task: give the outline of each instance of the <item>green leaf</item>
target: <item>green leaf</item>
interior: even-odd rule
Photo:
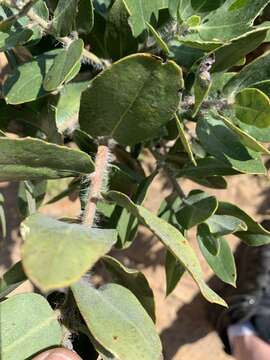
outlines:
[[[19,186],[18,195],[18,205],[20,212],[24,218],[35,212],[41,205],[43,201],[46,194],[47,182],[43,180],[39,181],[33,181],[27,180],[29,181],[20,182]]]
[[[219,98],[223,92],[224,85],[235,75],[235,72],[230,72],[222,73],[216,72],[218,73],[212,73],[211,75],[212,85],[209,94],[210,97]]]
[[[14,265],[6,272],[4,274],[0,279],[0,300],[5,297],[23,283],[27,278],[23,270],[21,262],[18,262]]]
[[[193,64],[204,56],[204,52],[202,50],[183,45],[181,42],[176,39],[174,39],[168,43],[170,52],[169,57],[177,63],[178,65],[183,66],[188,69],[190,69],[193,65]]]
[[[248,147],[255,151],[260,152],[267,155],[270,155],[270,151],[249,134],[242,130],[230,121],[224,117],[223,116],[219,116],[226,126],[232,130],[235,134],[237,134],[243,144]]]
[[[174,193],[172,193],[163,200],[161,204],[158,212],[158,216],[176,228],[183,234],[185,235],[185,230],[182,225],[183,224],[179,223],[176,217],[176,214],[182,204],[182,200],[179,196]],[[170,257],[169,254],[168,257]],[[171,261],[168,262],[171,263]],[[173,259],[168,259],[171,260]]]
[[[130,16],[130,20],[133,32],[134,37],[139,36],[143,31],[147,29],[147,23],[150,23],[151,18],[154,13],[156,19],[157,19],[160,6],[160,0],[123,0],[124,3]]]
[[[155,322],[155,310],[154,295],[152,290],[149,285],[147,280],[143,273],[136,270],[132,269],[126,267],[113,257],[108,256],[104,256],[102,259],[107,269],[113,277],[113,282],[123,286],[131,291],[135,295],[154,322]]]
[[[52,29],[57,36],[66,36],[70,34],[76,27],[76,19],[78,0],[59,0],[56,8],[54,12],[54,16],[52,22]]]
[[[79,33],[86,34],[90,33],[93,28],[94,24],[94,10],[92,2],[92,0],[79,0],[78,7],[78,11],[76,19],[76,28]]]
[[[148,28],[150,31],[157,44],[161,49],[164,53],[164,54],[169,55],[170,51],[169,47],[168,46],[164,40],[163,40],[161,36],[150,23],[147,23]]]
[[[177,285],[183,275],[185,271],[185,269],[183,265],[179,261],[171,252],[167,250],[166,255],[165,262],[166,282],[166,296],[169,296],[173,291]]]
[[[233,101],[235,94],[243,89],[252,87],[256,84],[258,84],[266,80],[269,80],[270,76],[270,52],[267,52],[262,55],[246,66],[239,72],[235,76],[231,78],[225,86],[224,91],[229,97]]]
[[[144,207],[136,205],[125,195],[111,190],[106,196],[107,196],[121,206],[128,209],[132,213],[146,226],[160,239],[165,246],[183,265],[191,275],[198,285],[203,295],[208,301],[220,304],[226,306],[226,303],[212,290],[205,283],[200,265],[194,251],[182,234],[174,227],[162,219],[154,215]]]
[[[255,139],[262,142],[266,142],[269,143],[270,141],[270,132],[268,128],[259,128],[255,126],[244,123],[235,118],[234,121],[246,134],[248,134]]]
[[[214,11],[205,16],[201,24],[197,28],[200,38],[205,41],[218,40],[223,42],[227,42],[240,36],[254,29],[253,24],[254,20],[267,5],[270,1],[262,0],[248,0],[245,2],[245,6],[237,7],[233,8],[232,5],[236,0],[226,0],[224,4]]]
[[[248,33],[243,35],[235,39],[231,43],[225,44],[221,47],[214,51],[215,61],[211,69],[211,72],[220,72],[226,70],[230,68],[238,62],[243,57],[251,52],[255,49],[262,43],[265,38],[267,33],[267,29],[262,28],[261,30],[260,28]]]
[[[211,233],[212,234],[216,236],[222,236],[234,233],[238,231],[245,231],[247,230],[247,226],[245,222],[238,218],[230,215],[217,215],[215,214],[206,220],[206,224],[207,224]]]
[[[22,45],[28,41],[31,37],[33,33],[34,32],[30,29],[22,29],[24,30],[19,29],[19,30],[12,31],[0,32],[0,51],[5,51],[10,50],[15,47],[21,45]]]
[[[186,198],[182,199],[183,202],[179,210],[177,211],[176,216],[178,221],[185,229],[189,229],[203,222],[213,215],[218,207],[218,203],[215,197],[208,194],[200,190],[192,190]]]
[[[212,82],[209,73],[206,71],[201,71],[200,66],[199,64],[199,68],[197,72],[195,77],[194,88],[195,101],[193,113],[192,112],[192,117],[196,117],[199,111],[204,100],[207,99],[211,86]]]
[[[80,174],[88,174],[94,171],[94,165],[90,157],[86,154],[80,151],[71,149],[66,147],[48,143],[41,140],[28,138],[20,139],[0,138],[0,146],[1,150],[0,155],[0,163],[1,167],[0,174],[0,181],[18,181],[32,179],[32,180],[51,179],[76,176]]]
[[[32,101],[47,94],[42,86],[45,75],[51,66],[56,56],[59,52],[59,50],[54,50],[36,57],[31,61],[17,67],[15,74],[12,76],[5,82],[3,91],[5,99],[8,104],[14,104],[14,105]]]
[[[128,22],[129,14],[124,4],[123,0],[116,0],[113,4],[109,11],[107,21],[106,23],[105,40],[106,47],[109,54],[112,59],[117,60],[129,54],[137,52],[138,45],[137,40],[133,37],[132,32],[130,26]]]
[[[198,177],[206,178],[210,176],[214,176],[219,175],[223,176],[230,175],[234,175],[239,173],[231,167],[230,164],[227,163],[211,157],[204,157],[206,158],[198,159],[196,160],[197,164],[197,167],[188,165],[179,170],[176,171],[176,176],[179,177],[191,177],[200,178]]]
[[[233,254],[226,240],[222,237],[215,239],[220,243],[218,252],[215,256],[209,250],[206,242],[210,233],[208,234],[206,230],[206,233],[199,225],[197,237],[200,249],[205,259],[214,272],[223,282],[236,286],[236,268]],[[208,228],[203,228],[204,229]]]
[[[194,181],[194,182],[209,188],[218,189],[226,189],[227,187],[227,183],[225,179],[223,177],[219,176],[210,176],[208,177],[203,178],[191,177],[187,177],[191,180]]]
[[[212,155],[218,159],[230,165],[234,169],[240,172],[252,174],[265,174],[266,170],[262,161],[259,153],[252,150],[244,146],[236,134],[228,128],[212,113],[206,115],[204,119],[199,119],[196,130],[198,138],[205,149]]]
[[[63,84],[73,71],[74,69],[80,61],[83,50],[83,41],[80,39],[74,41],[69,45],[67,49],[65,49],[58,54],[55,59],[51,67],[45,77],[43,82],[43,86],[46,91],[52,91],[56,89]]]
[[[197,232],[201,242],[202,242],[203,247],[205,247],[208,253],[209,252],[211,255],[216,256],[217,256],[220,250],[220,242],[216,235],[215,235],[211,233],[207,223],[203,223],[198,225]]]
[[[121,243],[121,247],[128,248],[126,247],[130,246],[135,237],[137,233],[139,223],[136,217],[127,210],[123,209],[120,217],[117,224],[118,235]],[[134,203],[141,205],[145,199],[148,189],[156,175],[156,172],[153,173],[141,181],[135,194],[133,198]],[[123,192],[123,185],[122,190]]]
[[[22,258],[24,270],[33,283],[44,291],[55,289],[68,286],[77,281],[94,265],[99,258],[109,251],[116,240],[116,233],[114,230],[100,229],[90,229],[82,225],[65,223],[40,214],[34,214],[26,219],[22,224],[22,232],[24,243],[22,250]]]
[[[182,123],[177,115],[178,114],[175,114],[175,118],[177,127],[178,128],[179,136],[180,139],[184,148],[188,155],[190,160],[194,165],[195,166],[197,165],[193,154],[191,145],[188,140],[183,127]]]
[[[146,54],[135,54],[120,60],[92,80],[91,85],[82,95],[80,114],[79,118],[81,129],[94,137],[101,136],[107,136],[112,138],[122,144],[131,145],[154,137],[161,127],[171,120],[177,108],[179,101],[178,91],[183,85],[181,69],[174,63],[170,61],[164,64],[158,59]]]
[[[82,92],[88,87],[90,81],[85,81],[83,82],[78,82],[70,83],[66,85],[61,89],[59,99],[56,108],[55,112],[56,124],[59,131],[62,132],[71,127],[72,128],[76,124],[80,106],[80,100]]]
[[[57,320],[57,314],[53,312],[48,303],[43,296],[36,294],[22,294],[14,296],[0,303],[1,321],[1,360],[14,360],[31,358],[39,352],[47,349],[51,347],[55,347],[60,345],[62,338],[62,333],[60,325]]]
[[[255,88],[249,88],[241,90],[237,95],[236,94],[234,108],[236,117],[241,121],[248,124],[261,128],[268,127],[270,126],[270,101],[268,97],[261,91]]]
[[[89,154],[93,153],[94,155],[97,151],[97,145],[95,141],[91,136],[84,132],[79,129],[76,129],[73,133],[73,140],[79,148],[81,150]]]
[[[117,358],[123,360],[136,360],[140,359],[151,360],[160,360],[162,350],[160,340],[156,332],[153,322],[136,297],[128,289],[116,284],[109,284],[102,287],[97,290],[87,283],[82,281],[72,286],[72,291],[79,309],[91,333],[96,341],[104,348]],[[106,332],[103,325],[106,324]],[[94,307],[95,311],[91,311]]]
[[[247,231],[238,231],[234,234],[245,242],[250,246],[258,246],[270,243],[270,232],[268,231],[259,224],[250,216],[241,209],[235,205],[225,202],[220,202],[217,212],[218,215],[228,215],[233,216],[243,221],[247,226]]]
[[[224,0],[203,0],[205,1],[197,0],[169,0],[169,8],[170,12],[173,17],[178,18],[178,17],[182,20],[186,20],[193,15],[203,14],[203,13],[212,11],[220,7],[224,2]]]

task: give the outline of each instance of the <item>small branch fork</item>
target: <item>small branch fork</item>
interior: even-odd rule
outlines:
[[[178,195],[181,199],[185,198],[185,195],[182,189],[177,180],[172,173],[171,169],[169,168],[165,162],[163,157],[158,151],[151,149],[150,151],[156,160],[161,169],[162,169],[170,182],[174,190]]]
[[[83,215],[83,224],[89,227],[93,226],[96,214],[97,202],[102,198],[101,194],[102,190],[106,184],[104,184],[107,178],[107,170],[110,158],[110,150],[108,144],[103,144],[98,146],[98,150],[96,155],[95,164],[95,172],[91,176],[91,184],[87,203],[86,208]]]
[[[31,0],[22,6],[19,6],[16,0],[12,0],[11,3],[14,8],[18,10],[19,13],[16,15],[17,17],[26,16],[32,21],[35,23],[47,34],[54,36],[58,41],[67,46],[71,43],[72,39],[68,37],[56,37],[53,31],[52,32],[51,24],[39,16],[33,11],[32,6],[34,5],[35,1]],[[87,59],[94,64],[98,65],[103,66],[103,62],[94,54],[85,49],[83,51],[83,57]]]

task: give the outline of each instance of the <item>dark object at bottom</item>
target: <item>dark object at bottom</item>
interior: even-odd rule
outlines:
[[[224,310],[220,307],[211,308],[210,318],[220,337],[224,344],[226,353],[232,354],[227,334],[227,329],[230,325],[239,324],[246,321],[250,321],[253,325],[259,337],[270,344],[270,245],[265,245],[258,247],[248,247],[241,243],[236,252],[236,261],[238,273],[237,289],[226,287],[221,295],[225,298],[230,308]]]

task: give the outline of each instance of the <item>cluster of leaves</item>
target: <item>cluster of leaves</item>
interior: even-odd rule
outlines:
[[[80,332],[87,335],[102,359],[138,359],[157,360],[162,358],[161,342],[155,331],[155,308],[152,290],[142,272],[127,268],[113,257],[106,255],[112,248],[127,249],[135,238],[139,224],[146,226],[160,239],[167,251],[165,266],[167,296],[172,292],[185,271],[191,275],[208,301],[225,305],[224,301],[205,283],[199,261],[187,239],[189,230],[197,226],[197,238],[202,255],[219,278],[226,283],[236,285],[236,272],[234,258],[225,236],[233,234],[253,247],[270,243],[270,233],[236,205],[221,201],[196,187],[189,195],[183,193],[176,179],[188,178],[197,184],[216,189],[227,188],[226,176],[267,173],[262,157],[270,154],[266,143],[270,142],[270,52],[265,53],[246,65],[246,56],[269,40],[268,0],[39,0],[26,2],[13,0],[4,0],[0,8],[0,54],[6,61],[5,77],[1,78],[0,123],[0,181],[19,181],[18,206],[22,215],[21,233],[23,238],[22,261],[13,266],[0,280],[1,354],[3,360],[25,359],[49,347],[62,344],[66,333]],[[81,192],[82,213],[79,219],[54,219],[37,212],[43,202],[51,179],[74,178],[66,188],[51,199],[50,204],[75,192]],[[142,205],[148,189],[159,170],[171,183],[173,191],[166,199],[161,199],[160,209],[154,215]],[[112,282],[99,288],[82,278],[98,262],[103,263],[112,278]],[[28,278],[45,295],[27,294],[5,297]],[[50,306],[46,294],[66,287],[65,301],[55,310]],[[150,151],[156,160],[156,169],[147,177],[142,167],[145,151]],[[0,219],[3,237],[5,233],[4,197],[0,196]],[[98,223],[90,221],[89,211],[100,213]]]

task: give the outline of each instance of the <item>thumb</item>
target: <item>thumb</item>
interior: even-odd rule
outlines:
[[[76,353],[71,351],[64,348],[55,348],[44,352],[33,358],[33,360],[82,360]]]

